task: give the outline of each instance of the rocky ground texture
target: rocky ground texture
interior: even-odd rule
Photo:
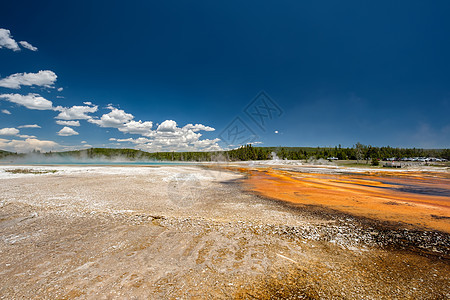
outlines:
[[[12,167],[2,166],[0,170],[0,287],[0,299],[30,298],[65,299],[144,299],[148,298],[179,299],[317,299],[324,298],[347,299],[437,299],[450,297],[449,279],[450,267],[448,255],[449,236],[438,232],[404,230],[313,207],[295,207],[246,192],[239,183],[242,174],[191,166],[127,167],[31,167],[49,172],[4,172]]]

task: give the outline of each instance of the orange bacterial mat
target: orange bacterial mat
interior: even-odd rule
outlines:
[[[362,173],[334,174],[308,173],[299,171],[291,171],[268,168],[258,169],[240,169],[240,171],[248,172],[249,176],[246,182],[252,190],[264,196],[303,205],[316,205],[355,215],[383,221],[406,224],[429,230],[435,230],[450,233],[450,174],[446,173],[418,172],[377,172],[369,171]]]

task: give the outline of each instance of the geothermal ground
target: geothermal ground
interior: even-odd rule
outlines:
[[[277,298],[396,299],[438,299],[450,297],[449,182],[448,170],[371,173],[366,170],[320,167],[257,165],[244,164],[228,166],[198,165],[129,167],[61,166],[0,166],[0,298],[95,299],[176,299],[273,299]]]

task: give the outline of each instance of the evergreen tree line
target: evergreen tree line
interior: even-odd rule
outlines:
[[[313,158],[317,159],[335,157],[341,160],[377,160],[395,157],[395,158],[414,157],[431,157],[442,158],[450,160],[450,149],[425,149],[409,148],[375,147],[358,143],[350,148],[344,148],[339,145],[333,148],[329,147],[322,148],[318,147],[254,147],[249,144],[236,149],[226,151],[206,152],[159,152],[151,153],[133,149],[94,148],[74,151],[61,152],[33,153],[49,157],[67,157],[83,159],[93,159],[98,158],[136,160],[175,161],[236,161],[259,160],[266,160],[274,158],[274,154],[278,159],[297,160],[303,160]],[[22,154],[0,151],[0,158],[4,158],[14,156],[24,156]]]
[[[442,158],[450,160],[450,149],[427,149],[407,148],[377,147],[364,145],[357,143],[353,148],[342,148],[340,145],[333,148],[323,148],[319,147],[315,148],[307,147],[252,147],[251,145],[243,146],[238,149],[227,151],[227,157],[231,160],[260,160],[271,159],[274,153],[279,159],[296,160],[306,160],[311,158],[320,159],[326,159],[334,157],[340,160],[363,160],[384,159],[396,157],[397,159],[409,157],[431,157]]]

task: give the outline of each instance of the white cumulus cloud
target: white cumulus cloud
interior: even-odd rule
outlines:
[[[175,131],[177,128],[177,124],[175,121],[171,120],[166,120],[160,124],[157,129],[157,131],[164,132],[175,132]]]
[[[193,124],[188,124],[180,128],[174,120],[166,120],[159,125],[156,130],[149,130],[139,134],[146,137],[141,137],[136,139],[130,138],[124,139],[110,138],[110,141],[125,142],[130,142],[136,144],[136,148],[152,152],[159,151],[212,151],[221,150],[220,146],[217,143],[221,140],[217,139],[201,139],[202,134],[197,131],[213,131],[214,128],[200,124],[192,125]]]
[[[6,109],[2,109],[1,111],[2,113],[10,115],[12,113],[10,111]]]
[[[71,128],[66,126],[67,127],[63,127],[59,132],[56,133],[60,136],[69,136],[78,135],[79,133],[75,131],[75,130]]]
[[[78,121],[66,121],[58,120],[57,119],[56,124],[66,126],[71,126],[78,127],[80,126],[80,122]]]
[[[146,138],[141,137],[136,139],[132,142],[138,144],[143,144],[151,142],[151,140]]]
[[[98,106],[94,105],[89,105],[87,106],[79,106],[65,107],[59,106],[55,108],[56,111],[60,111],[60,113],[54,118],[58,119],[67,120],[88,119],[91,119],[92,117],[86,114],[95,112],[98,110]]]
[[[29,50],[33,51],[37,51],[38,49],[39,48],[32,46],[29,42],[23,41],[21,41],[19,42],[21,46]]]
[[[18,134],[19,134],[20,131],[18,129],[14,128],[4,128],[0,129],[0,135],[7,136],[14,136]]]
[[[194,124],[196,125],[190,124],[188,124],[184,126],[183,129],[190,129],[195,132],[200,131],[214,131],[215,129],[211,127],[200,124]]]
[[[6,29],[0,28],[0,49],[2,48],[6,48],[15,51],[20,51],[20,48],[16,41],[12,38],[10,31]]]
[[[0,49],[3,48],[9,49],[15,51],[20,51],[21,49],[18,44],[13,38],[9,29],[0,28]],[[37,51],[38,49],[30,44],[29,42],[23,41],[19,41],[20,45],[25,48],[32,51]]]
[[[121,127],[126,123],[127,123],[133,119],[135,117],[131,114],[127,113],[123,110],[118,109],[112,106],[113,105],[109,105],[106,107],[112,111],[107,114],[103,114],[100,118],[101,119],[89,119],[88,121],[101,127],[110,127],[117,128]]]
[[[129,121],[129,122],[122,125],[122,127],[118,127],[119,131],[126,133],[135,134],[139,134],[143,135],[148,134],[151,130],[153,126],[153,122],[149,121],[142,122],[141,120],[137,121]]]
[[[0,139],[0,148],[8,151],[19,152],[29,152],[33,150],[46,151],[54,150],[59,147],[59,144],[53,141],[44,140],[40,140],[35,138],[28,138],[25,140],[14,140]]]
[[[0,87],[10,88],[14,89],[18,89],[22,86],[41,86],[49,88],[54,84],[57,79],[57,75],[53,71],[47,70],[42,70],[36,73],[19,73],[13,74],[7,77],[0,80]]]
[[[0,99],[4,99],[4,100],[24,106],[29,109],[40,110],[51,110],[53,109],[52,102],[44,98],[38,94],[30,93],[28,95],[14,94],[0,94]]]

